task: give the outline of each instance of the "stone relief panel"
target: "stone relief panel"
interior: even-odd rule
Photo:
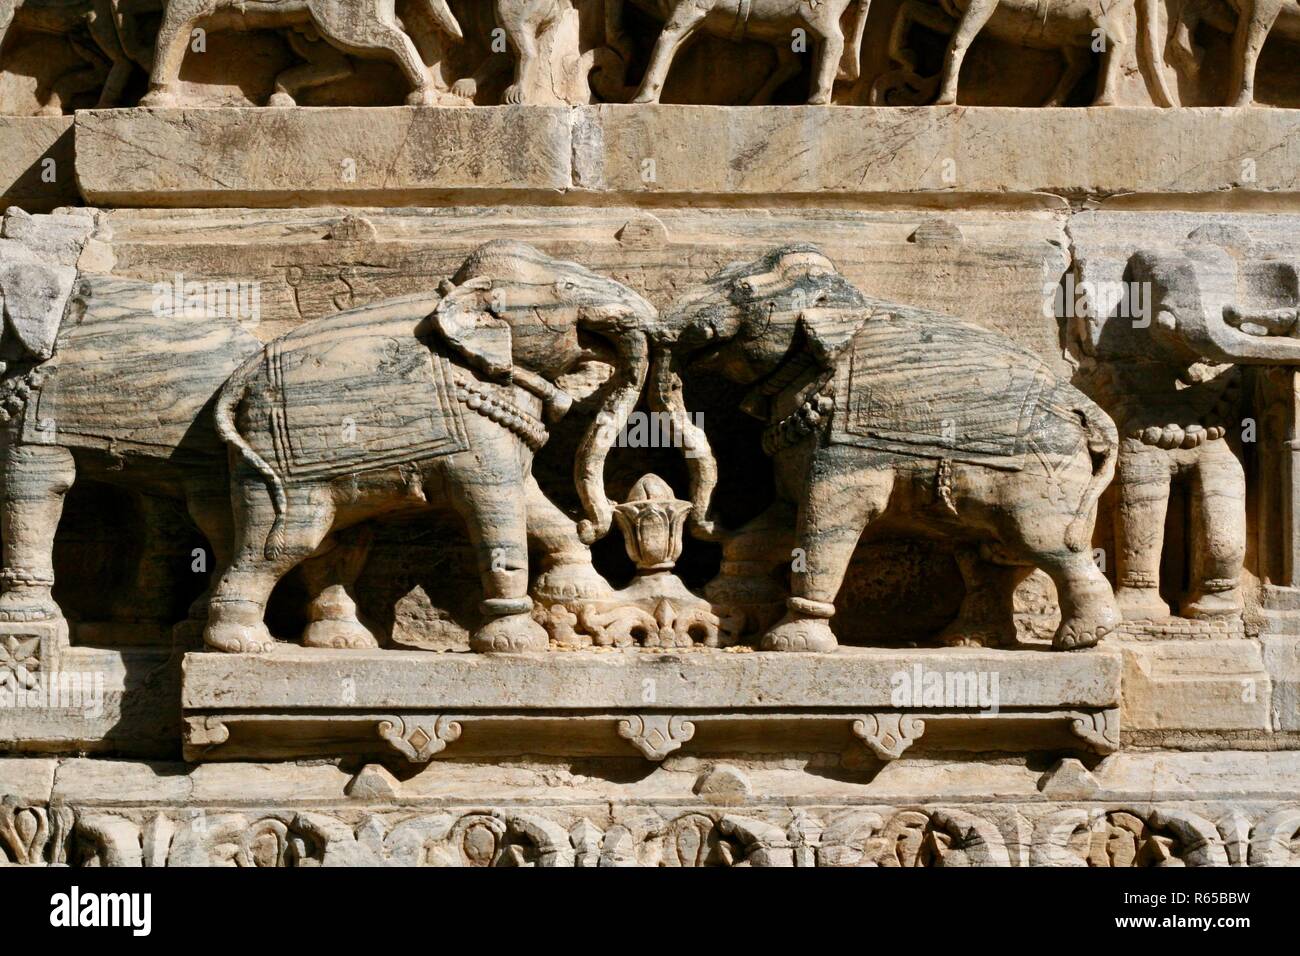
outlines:
[[[356,589],[377,522],[436,510],[464,522],[478,572],[474,649],[514,652],[564,646],[722,647],[742,640],[768,650],[832,650],[837,644],[828,622],[864,528],[872,523],[952,549],[971,596],[939,642],[1005,644],[1015,639],[1013,593],[1034,566],[1054,580],[1063,612],[1053,642],[1060,648],[1090,647],[1119,621],[1109,589],[1089,550],[1096,503],[1115,466],[1117,435],[1101,410],[1010,339],[941,314],[862,295],[814,245],[783,245],[712,276],[659,310],[626,285],[522,243],[500,239],[474,249],[450,278],[403,297],[383,298],[299,325],[263,344],[233,313],[215,323],[173,286],[113,276],[102,220],[92,215],[10,219],[6,388],[6,559],[0,608],[14,635],[40,632],[67,643],[66,617],[54,599],[54,547],[66,492],[80,478],[123,489],[155,511],[174,500],[209,544],[213,591],[195,597],[188,624],[213,649],[237,652],[270,650],[266,604],[282,577],[297,568],[306,647],[373,648],[378,640],[358,613]],[[774,503],[746,525],[727,528],[713,511],[720,470],[704,412],[689,406],[683,376],[733,382],[740,408],[757,421],[745,453],[771,475]],[[542,489],[532,464],[555,428],[581,400],[587,404],[569,459],[561,508]],[[607,496],[605,463],[619,443],[660,450],[644,461],[667,457],[684,496],[648,468],[626,484],[617,504]],[[593,546],[617,528],[633,571],[619,589],[593,566]],[[721,564],[694,588],[674,572],[688,537],[714,545]],[[143,360],[146,370],[127,388],[112,385],[123,367]],[[975,391],[951,369],[974,360],[982,368]],[[628,427],[637,408],[653,439],[633,442]],[[58,245],[59,258],[31,264],[42,243]],[[193,294],[241,297],[243,290],[203,286]]]
[[[130,807],[117,811],[19,806],[7,798],[0,813],[0,865],[307,867],[333,866],[648,867],[1156,867],[1297,866],[1297,809],[1178,803],[1147,810],[1124,805],[882,806],[855,808],[820,805],[798,810],[757,808],[736,811],[628,804],[613,813],[596,807],[449,808],[415,813],[386,810],[180,810],[162,807]]]
[[[914,105],[939,104],[1038,106],[1300,105],[1300,86],[1288,64],[1300,36],[1300,13],[1293,0],[1147,0],[1111,5],[1084,0],[1044,17],[1022,0],[879,0],[689,0],[279,0],[248,6],[222,0],[5,0],[0,13],[0,109],[14,115],[59,114],[78,108],[121,106],[354,105],[581,105],[597,102],[621,103]]]

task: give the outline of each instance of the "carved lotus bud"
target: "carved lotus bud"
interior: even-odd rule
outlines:
[[[689,502],[677,499],[671,488],[664,480],[653,474],[646,474],[632,488],[627,501],[614,507],[615,516],[625,539],[627,553],[641,572],[668,570],[674,566],[682,551],[684,525],[692,506]]]

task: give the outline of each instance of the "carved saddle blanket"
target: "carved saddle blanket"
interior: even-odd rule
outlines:
[[[1012,471],[1022,468],[1030,446],[1031,430],[1044,399],[1051,403],[1060,382],[1039,358],[1002,336],[939,313],[882,303],[861,327],[838,362],[835,383],[836,402],[831,425],[831,440],[891,452],[984,465]]]
[[[451,391],[450,362],[433,352],[415,336],[416,326],[434,308],[427,294],[356,310],[308,323],[266,346],[265,369],[274,398],[272,435],[280,472],[293,476],[324,477],[436,457],[464,450],[468,447],[459,405]]]
[[[159,294],[155,283],[108,276],[80,276],[62,323],[53,358],[43,366],[43,385],[24,419],[24,441],[112,449],[162,457],[177,455],[224,457],[225,451],[211,424],[211,404],[228,377],[262,346],[232,318],[167,313],[158,308]]]

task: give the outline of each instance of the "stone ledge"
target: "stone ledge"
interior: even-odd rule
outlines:
[[[1117,643],[1124,656],[1123,697],[1122,715],[1125,734],[1142,733],[1148,744],[1152,735],[1192,732],[1214,741],[1213,732],[1266,733],[1274,728],[1270,711],[1272,684],[1257,642],[1242,638],[1126,642]]]
[[[438,202],[441,196],[489,197],[501,191],[551,192],[567,189],[571,182],[569,113],[568,109],[503,107],[465,108],[376,108],[269,109],[260,108],[81,111],[76,118],[77,178],[85,201],[96,206],[300,206],[330,202],[389,205]]]
[[[562,652],[512,656],[408,651],[329,651],[285,645],[269,655],[186,654],[181,701],[185,712],[302,709],[361,712],[386,709],[503,710],[514,712],[569,710],[768,710],[798,708],[892,709],[893,675],[920,667],[923,673],[997,675],[1000,708],[1107,708],[1119,702],[1120,656],[1106,647],[1077,654],[1039,650],[843,648],[834,654],[737,653],[705,650],[671,653],[650,651]]]
[[[77,204],[79,197],[76,180],[72,117],[22,117],[0,116],[0,208],[16,205],[30,212],[46,212],[59,206]]]
[[[1300,191],[1300,114],[1285,109],[1093,109],[790,107],[731,108],[675,106],[602,106],[585,108],[575,131],[575,184],[594,191],[673,194],[862,196],[905,193],[1007,194],[1044,192],[1063,194],[1261,192]],[[643,162],[655,159],[655,181],[645,182]]]
[[[178,694],[179,660],[169,648],[130,648],[121,650],[91,647],[75,647],[62,650],[54,680],[48,687],[58,690],[57,707],[47,706],[43,696],[19,698],[11,693],[0,694],[0,751],[36,753],[109,752],[137,755],[177,753],[181,726],[175,702]]]
[[[1048,202],[1051,196],[1171,195],[1212,197],[1216,205],[1243,206],[1300,192],[1300,111],[1281,109],[1095,109],[629,106],[604,105],[569,109],[543,107],[92,110],[76,114],[76,176],[87,203],[119,206],[289,206],[334,203],[389,206],[536,199],[542,194],[569,202],[624,201],[660,205],[678,198],[733,204],[762,199],[770,205],[809,200],[950,205],[985,197],[1000,203]]]

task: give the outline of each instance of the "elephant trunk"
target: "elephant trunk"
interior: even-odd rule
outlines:
[[[575,483],[586,517],[578,526],[578,533],[584,544],[590,545],[608,533],[613,519],[613,508],[605,493],[604,466],[609,453],[637,403],[644,388],[649,362],[648,342],[644,331],[630,331],[615,338],[619,360],[614,382],[606,399],[580,444],[575,463]]]
[[[679,436],[686,456],[691,484],[689,497],[692,505],[691,524],[700,536],[707,538],[714,534],[714,524],[710,512],[712,500],[718,477],[716,460],[704,431],[692,422],[683,397],[681,379],[673,369],[671,353],[665,349],[657,349],[652,371],[652,384],[649,398],[652,411],[667,413],[671,418],[674,436]]]

